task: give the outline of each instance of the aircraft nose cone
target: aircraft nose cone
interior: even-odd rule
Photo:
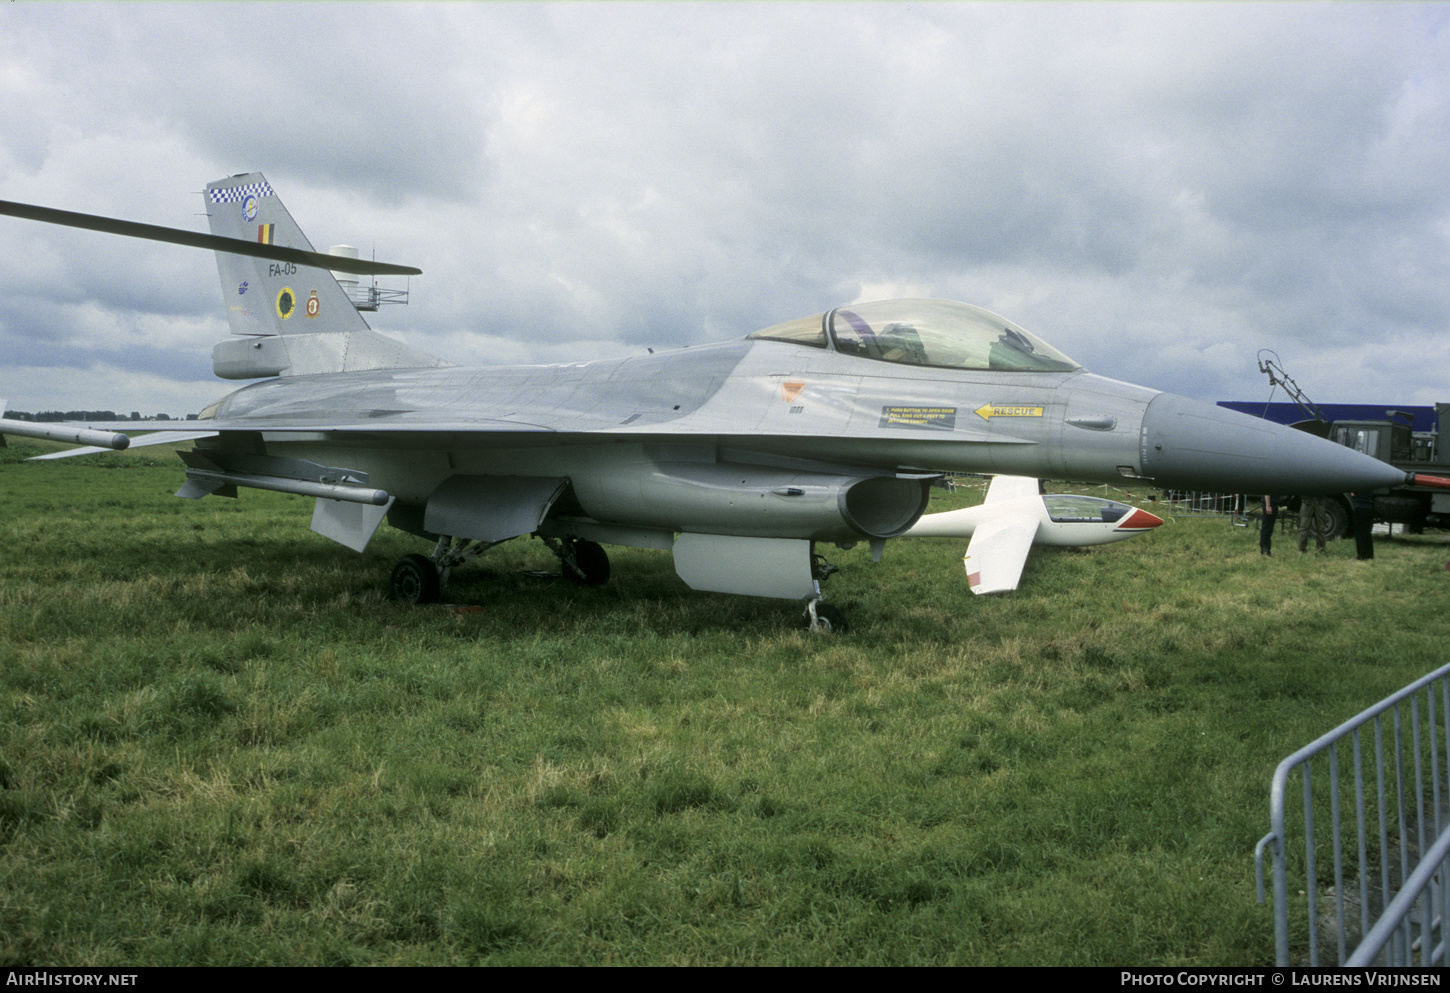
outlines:
[[[1147,531],[1162,525],[1165,521],[1155,515],[1141,509],[1134,508],[1133,513],[1124,521],[1120,524],[1118,530],[1125,531]]]
[[[1403,484],[1407,474],[1388,464],[1307,433],[1203,402],[1165,393],[1154,397],[1144,414],[1141,452],[1143,473],[1162,486],[1230,493],[1317,495],[1376,489]]]

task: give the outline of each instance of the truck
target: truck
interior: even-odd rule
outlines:
[[[1393,465],[1432,484],[1413,483],[1374,493],[1374,520],[1402,525],[1414,534],[1428,527],[1450,527],[1450,490],[1444,489],[1443,477],[1450,476],[1450,441],[1442,450],[1440,426],[1450,412],[1450,404],[1440,402],[1431,407],[1392,408],[1378,405],[1318,405],[1309,399],[1277,362],[1278,357],[1268,350],[1259,351],[1259,370],[1269,376],[1271,387],[1283,388],[1294,403],[1271,403],[1221,402],[1222,406],[1274,420],[1326,438]],[[1347,536],[1352,526],[1353,494],[1345,493],[1324,499],[1330,519],[1329,537]],[[1297,501],[1293,499],[1285,509],[1297,511]]]
[[[1331,424],[1328,436],[1331,440],[1417,475],[1450,476],[1450,451],[1442,451],[1440,425],[1450,411],[1450,404],[1438,403],[1434,407],[1434,428],[1426,431],[1414,431],[1408,414],[1397,410],[1387,410],[1385,419],[1336,420]],[[1376,520],[1404,524],[1411,533],[1419,533],[1426,527],[1450,527],[1450,491],[1413,484],[1375,493],[1374,514]],[[1325,502],[1339,507],[1332,514],[1345,514],[1343,524],[1349,524],[1347,494]]]

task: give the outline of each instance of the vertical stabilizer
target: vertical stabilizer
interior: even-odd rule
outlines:
[[[243,335],[287,335],[368,330],[367,325],[329,270],[220,252],[216,255],[222,290],[232,333]],[[210,230],[215,235],[315,251],[261,172],[234,176],[208,184],[205,193]]]
[[[448,363],[371,330],[330,270],[318,267],[220,252],[215,255],[231,333],[247,338],[224,340],[213,348],[213,370],[222,379],[241,379],[383,369],[440,367]],[[212,235],[315,251],[261,172],[234,176],[208,184],[204,194]]]

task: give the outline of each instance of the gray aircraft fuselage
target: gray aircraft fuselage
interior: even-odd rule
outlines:
[[[960,471],[1112,482],[1147,480],[1158,486],[1226,492],[1331,492],[1392,484],[1389,467],[1311,436],[1207,404],[1074,370],[1017,372],[949,369],[892,363],[779,341],[747,340],[616,360],[557,366],[396,370],[284,377],[245,387],[209,409],[205,418],[263,432],[268,453],[358,468],[401,503],[422,505],[450,475],[567,476],[584,512],[596,520],[696,531],[701,522],[668,518],[669,487],[648,485],[692,465],[771,466],[767,488],[780,485],[779,470],[895,473]]]

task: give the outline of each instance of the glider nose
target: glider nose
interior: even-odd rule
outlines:
[[[1134,508],[1132,513],[1118,525],[1116,530],[1122,532],[1132,532],[1137,533],[1149,531],[1163,524],[1164,520],[1142,509]]]
[[[1317,495],[1376,489],[1405,484],[1407,474],[1386,463],[1310,434],[1200,401],[1165,393],[1154,396],[1144,413],[1140,453],[1143,474],[1163,486],[1231,493],[1277,493]]]

